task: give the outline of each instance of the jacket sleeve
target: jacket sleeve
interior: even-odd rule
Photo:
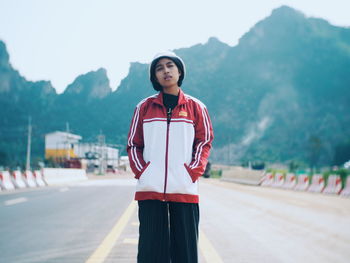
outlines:
[[[148,164],[146,164],[143,158],[143,151],[144,145],[143,134],[142,119],[142,115],[140,114],[141,106],[137,106],[134,112],[129,131],[127,145],[127,149],[130,166],[137,179],[139,178],[143,171],[147,168]]]
[[[212,124],[206,107],[201,105],[197,105],[198,112],[197,117],[195,123],[195,136],[193,146],[192,160],[190,164],[185,166],[192,178],[192,181],[195,182],[199,176],[203,175],[207,164],[213,138],[214,138]]]

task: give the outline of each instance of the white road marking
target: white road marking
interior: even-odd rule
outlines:
[[[82,187],[95,186],[134,186],[136,185],[136,181],[133,177],[132,179],[109,179],[91,180],[85,181],[75,185],[76,186]]]
[[[137,245],[138,243],[138,239],[134,238],[125,238],[123,241],[124,244],[128,244]]]
[[[209,240],[203,232],[204,231],[200,231],[199,238],[199,246],[202,253],[207,263],[215,262],[216,263],[221,263],[223,262],[221,258]]]
[[[28,201],[28,199],[23,197],[22,198],[18,198],[5,201],[4,204],[7,206],[13,205],[21,203]]]
[[[102,263],[106,259],[120,235],[126,226],[128,222],[133,214],[136,208],[136,202],[132,201],[121,217],[119,219],[111,231],[105,238],[100,245],[88,259],[85,263]]]

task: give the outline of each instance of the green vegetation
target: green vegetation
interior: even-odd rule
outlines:
[[[210,170],[210,178],[221,178],[222,176],[222,170]]]

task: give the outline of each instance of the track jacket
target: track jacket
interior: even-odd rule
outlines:
[[[129,131],[127,149],[131,168],[135,176],[138,181],[136,189],[135,200],[145,200],[154,199],[164,201],[168,201],[192,203],[198,203],[198,184],[197,180],[204,172],[209,154],[213,137],[212,125],[205,105],[197,99],[187,95],[180,89],[178,103],[178,105],[173,109],[170,122],[167,119],[167,113],[163,101],[162,92],[142,100],[136,107]]]

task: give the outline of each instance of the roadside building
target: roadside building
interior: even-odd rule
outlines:
[[[106,144],[81,142],[82,138],[80,135],[60,131],[56,131],[45,135],[45,159],[57,166],[69,168],[83,168],[90,172],[100,173],[111,172],[115,172],[115,171],[119,164],[119,150],[115,148],[107,146]]]

